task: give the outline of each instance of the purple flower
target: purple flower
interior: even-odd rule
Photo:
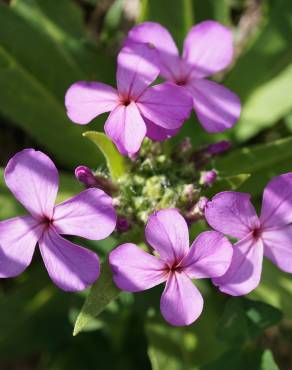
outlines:
[[[208,202],[205,211],[205,216],[210,226],[221,232],[239,240],[234,246],[234,252],[232,262],[228,270],[225,275],[214,280],[214,283],[219,286],[221,291],[235,296],[247,294],[258,286],[260,281],[263,258],[264,255],[285,272],[292,273],[292,225],[288,225],[292,222],[292,173],[288,173],[273,178],[267,185],[263,194],[262,209],[259,219],[251,203],[249,194],[230,191],[219,193],[212,200]]]
[[[176,134],[191,112],[192,104],[191,98],[180,88],[170,83],[164,83],[149,87],[152,82],[158,77],[159,69],[154,62],[157,51],[148,45],[140,44],[124,46],[118,56],[117,79],[117,90],[110,86],[97,82],[78,82],[72,85],[66,93],[65,102],[69,118],[74,122],[80,124],[86,124],[102,113],[110,111],[111,112],[105,124],[105,131],[108,137],[114,142],[121,153],[125,155],[133,155],[138,151],[145,136],[155,140],[164,140]]]
[[[160,307],[163,317],[171,324],[177,326],[188,325],[195,321],[201,313],[203,308],[203,299],[199,291],[190,279],[211,278],[223,275],[229,266],[232,255],[232,247],[229,241],[220,233],[213,231],[204,232],[199,235],[189,249],[189,234],[186,222],[176,209],[164,209],[151,215],[146,226],[145,234],[148,242],[161,257],[156,257],[144,251],[134,244],[129,243],[121,245],[111,252],[109,258],[110,264],[114,274],[114,281],[120,289],[131,292],[143,291],[162,283],[167,282],[161,298]]]
[[[231,91],[219,84],[204,78],[214,74],[224,69],[231,63],[233,55],[233,46],[232,33],[225,27],[214,21],[208,21],[202,22],[191,28],[184,41],[183,54],[181,59],[178,50],[172,37],[168,31],[164,27],[157,23],[147,22],[137,25],[129,32],[126,44],[131,44],[131,42],[150,43],[154,45],[158,51],[158,58],[157,63],[160,69],[160,74],[167,80],[182,86],[189,92],[193,99],[193,107],[197,114],[198,119],[207,132],[221,132],[232,127],[239,118],[241,108],[239,98]]]
[[[16,276],[23,272],[30,263],[37,243],[47,270],[54,283],[65,291],[78,291],[84,289],[95,281],[99,275],[99,260],[96,254],[61,237],[60,234],[74,235],[94,240],[104,239],[115,229],[116,217],[111,198],[99,189],[88,189],[68,200],[55,206],[55,202],[58,189],[58,172],[52,160],[42,152],[31,149],[25,149],[12,157],[6,167],[4,175],[6,184],[19,202],[29,211],[30,215],[13,218],[0,222],[0,278],[6,278]]]

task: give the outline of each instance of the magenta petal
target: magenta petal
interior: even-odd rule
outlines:
[[[235,244],[231,265],[225,274],[221,277],[213,279],[213,283],[218,286],[222,292],[235,296],[239,296],[247,294],[256,288],[259,284],[261,276],[263,257],[263,244],[261,239],[257,240],[254,239],[252,233]]]
[[[185,39],[184,44],[183,59],[194,68],[192,75],[197,78],[200,78],[212,75],[215,73],[220,71],[226,67],[231,63],[233,55],[233,41],[232,32],[218,22],[208,20],[202,22],[197,25],[192,27]]]
[[[118,56],[117,83],[119,95],[124,98],[138,98],[143,91],[159,76],[159,69],[156,65],[155,60],[157,51],[148,45],[137,43],[133,43],[123,47]]]
[[[65,105],[67,110],[67,114],[71,121],[80,124],[87,124],[96,117],[101,114],[113,110],[118,103],[118,97],[116,89],[108,85],[97,82],[93,82],[79,81],[70,86],[65,95]]]
[[[156,125],[151,121],[143,117],[144,120],[147,128],[147,131],[146,136],[152,140],[155,141],[164,141],[178,134],[179,130],[180,129],[169,130],[157,125]]]
[[[250,195],[246,193],[242,193],[230,191],[222,192],[214,196],[211,201],[208,202],[205,209],[205,216],[207,221],[211,227],[218,231],[236,238],[242,238],[249,234],[252,230],[257,228],[260,226],[259,221],[254,208],[250,201]]]
[[[135,103],[131,103],[130,105],[126,106],[119,106],[114,110],[111,113],[105,124],[105,132],[110,139],[114,142],[118,149],[123,155],[130,154],[135,154],[139,150],[143,140],[146,134],[146,126]]]
[[[10,219],[0,222],[0,278],[7,278],[16,276],[23,272],[30,263],[35,249],[36,244],[42,232],[42,228],[36,220],[29,216],[23,216]]]
[[[232,245],[226,237],[220,233],[213,231],[207,231],[200,234],[193,243],[187,256],[183,260],[180,266],[182,267],[184,272],[192,279],[207,278],[212,278],[222,276],[226,272],[230,265],[232,257],[233,251]]]
[[[171,264],[180,262],[183,257],[188,253],[189,247],[189,236],[187,224],[185,220],[176,209],[164,209],[154,213],[150,216],[145,229],[145,233],[146,239],[151,246],[159,253],[161,258]]]
[[[156,85],[146,90],[137,101],[137,103],[142,115],[157,125],[169,130],[177,129],[181,127],[185,120],[189,118],[192,108],[192,100],[189,94],[183,88],[172,83],[168,82]]]
[[[157,63],[160,70],[160,74],[168,80],[174,81],[180,72],[179,65],[180,67],[180,59],[177,47],[171,35],[166,28],[165,28],[158,23],[150,22],[144,22],[132,28],[129,33],[127,38],[126,43],[133,42],[138,42],[153,45],[158,52],[158,58]]]
[[[292,222],[292,172],[278,176],[274,177],[267,185],[264,190],[263,196],[262,207],[260,218],[261,224],[263,228],[277,227],[286,225]]]
[[[288,273],[292,273],[292,225],[282,227],[268,230],[265,230],[262,234],[262,238],[264,245],[264,255],[268,258],[277,266],[282,270]]]
[[[116,224],[116,214],[112,204],[112,198],[97,188],[92,188],[84,191],[70,199],[56,206],[54,214],[54,220],[53,224],[56,231],[60,234],[66,234],[80,236],[88,239],[95,240],[104,239],[112,233]]]
[[[114,275],[114,282],[120,289],[131,292],[136,292],[149,289],[163,282],[167,279],[168,272],[167,272],[165,263],[158,258],[147,253],[134,244],[127,243],[122,245],[121,245],[112,251],[109,256],[109,262]]]
[[[46,217],[51,218],[53,214],[54,205],[58,189],[58,173],[54,164],[50,158],[42,152],[31,149],[26,149],[19,152],[12,157],[6,166],[4,174],[6,184],[19,202],[34,216],[40,218]]]
[[[166,321],[175,326],[183,326],[192,324],[201,314],[203,307],[203,299],[201,294],[199,291],[189,278],[189,277],[182,272],[180,273],[172,273],[170,274],[161,298],[160,307],[161,312]]]
[[[52,281],[61,289],[67,291],[79,291],[83,290],[96,281],[100,273],[99,258],[95,253],[71,242],[58,235],[52,228],[45,232],[39,243],[40,251],[47,270]]]
[[[223,86],[212,81],[201,79],[203,80],[194,79],[186,87],[193,97],[193,105],[199,121],[207,132],[214,133],[221,132],[231,128],[237,121],[240,115],[241,109],[241,104],[238,96]]]

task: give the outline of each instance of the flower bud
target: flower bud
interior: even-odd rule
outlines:
[[[230,149],[231,145],[229,141],[225,140],[223,140],[216,143],[212,144],[207,147],[207,152],[213,156],[213,155],[217,155],[222,153]]]
[[[212,184],[216,181],[217,175],[217,171],[213,169],[209,171],[205,171],[201,173],[201,175],[199,183],[202,185],[208,186],[212,186]]]
[[[124,217],[118,217],[117,222],[116,228],[118,232],[122,233],[128,231],[130,227],[130,224],[128,220]]]
[[[84,166],[78,166],[75,170],[75,176],[78,181],[83,184],[87,187],[93,187],[97,186],[97,181],[92,171],[88,167]]]

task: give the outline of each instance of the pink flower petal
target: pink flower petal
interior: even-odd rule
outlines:
[[[159,253],[161,258],[171,264],[177,263],[189,252],[189,236],[187,223],[184,218],[180,214],[177,209],[164,209],[154,213],[150,216],[145,229],[145,233],[146,239],[151,246]]]
[[[230,191],[222,192],[214,196],[211,201],[208,202],[205,209],[205,216],[207,221],[211,227],[218,231],[236,238],[242,238],[249,234],[253,230],[260,226],[259,221],[254,208],[250,201],[250,195],[246,193],[242,193]]]
[[[160,74],[168,80],[174,81],[176,77],[180,73],[179,66],[180,59],[177,47],[171,35],[166,28],[165,28],[158,23],[150,22],[144,22],[132,28],[129,33],[127,38],[126,43],[131,42],[138,42],[147,44],[154,45],[158,53],[158,57],[157,64],[160,69]]]
[[[147,131],[146,136],[152,140],[155,141],[165,141],[178,134],[179,130],[180,129],[169,130],[157,125],[156,125],[151,121],[144,117],[143,118],[147,127]]]
[[[35,247],[42,232],[43,228],[36,220],[29,216],[23,216],[10,219],[0,222],[0,278],[14,277],[22,273],[31,262]]]
[[[110,86],[99,82],[93,82],[79,81],[70,86],[65,95],[65,105],[67,110],[67,114],[70,120],[78,124],[87,124],[99,115],[106,112],[113,110],[118,103],[119,99],[118,100],[117,90]]]
[[[292,225],[282,227],[268,230],[265,230],[262,234],[262,238],[264,245],[264,255],[268,258],[277,266],[282,270],[288,273],[292,273]]]
[[[213,231],[207,231],[202,233],[196,238],[191,247],[189,253],[185,257],[180,265],[183,270],[191,279],[208,278],[212,278],[222,276],[226,272],[230,265],[233,253],[233,249],[231,244],[226,237],[225,237],[220,233]]]
[[[132,43],[122,48],[118,56],[117,83],[118,90],[120,97],[131,100],[139,97],[142,92],[159,76],[159,69],[156,65],[155,60],[157,51],[149,45],[137,43]]]
[[[126,106],[119,106],[111,112],[111,113],[105,124],[105,132],[110,139],[114,142],[118,149],[123,155],[132,154],[136,153],[139,149],[146,134],[146,126],[135,103],[131,103],[130,105]]]
[[[241,109],[241,104],[238,96],[223,86],[212,81],[201,79],[202,80],[195,79],[190,81],[190,83],[186,85],[186,89],[189,91],[193,98],[193,105],[197,115],[198,119],[206,131],[212,133],[221,132],[231,128],[237,121],[240,115]]]
[[[168,274],[165,263],[159,259],[147,253],[134,244],[127,243],[122,245],[121,245],[112,251],[109,256],[109,260],[111,268],[114,274],[114,282],[120,289],[131,292],[136,292],[149,289],[165,281],[166,281]]]
[[[185,92],[185,89],[172,83],[166,82],[152,87],[146,90],[137,101],[137,104],[143,116],[144,116],[155,124],[169,130],[174,130],[180,128],[183,124],[185,120],[189,118],[192,108],[192,100],[189,94]]]
[[[267,185],[264,190],[263,196],[262,207],[260,218],[261,223],[262,227],[266,228],[282,226],[286,225],[292,222],[292,172],[278,176],[274,177]]]
[[[54,214],[54,220],[53,224],[56,231],[60,234],[66,234],[80,236],[88,239],[95,240],[104,239],[112,233],[116,224],[116,215],[112,203],[112,198],[97,188],[92,188],[84,191],[70,199],[56,206]]]
[[[171,273],[166,284],[166,286],[162,295],[160,305],[161,312],[166,321],[175,326],[183,326],[192,324],[201,314],[203,307],[203,299],[201,294],[199,291],[189,278],[189,277],[182,272],[180,273]]]
[[[209,21],[204,21],[191,28],[184,42],[183,59],[187,61],[189,65],[193,66],[194,69],[192,75],[197,78],[200,78],[212,75],[217,72],[221,71],[231,63],[233,55],[233,39],[231,31],[219,23],[214,21],[208,20]]]
[[[52,281],[61,289],[67,291],[79,291],[83,290],[96,281],[100,272],[99,259],[96,254],[63,238],[54,231],[53,228],[49,228],[44,234],[39,243],[41,254],[47,270]]]
[[[261,239],[255,240],[251,234],[246,237],[235,244],[232,261],[230,266],[225,275],[221,277],[213,279],[213,283],[218,286],[222,292],[235,296],[239,296],[247,294],[256,288],[259,284],[261,276],[263,256],[263,244]]]
[[[41,218],[46,217],[51,218],[53,214],[54,205],[58,189],[58,173],[54,164],[48,156],[41,152],[33,149],[26,149],[19,152],[12,157],[6,166],[4,175],[6,184],[19,202],[35,217]]]

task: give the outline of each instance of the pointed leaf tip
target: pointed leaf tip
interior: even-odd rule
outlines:
[[[125,158],[121,155],[112,142],[105,134],[97,131],[88,131],[84,133],[83,132],[83,136],[87,138],[93,142],[99,149],[104,156],[112,179],[116,180],[120,178],[121,176],[125,174],[127,166],[126,167],[126,162]]]

